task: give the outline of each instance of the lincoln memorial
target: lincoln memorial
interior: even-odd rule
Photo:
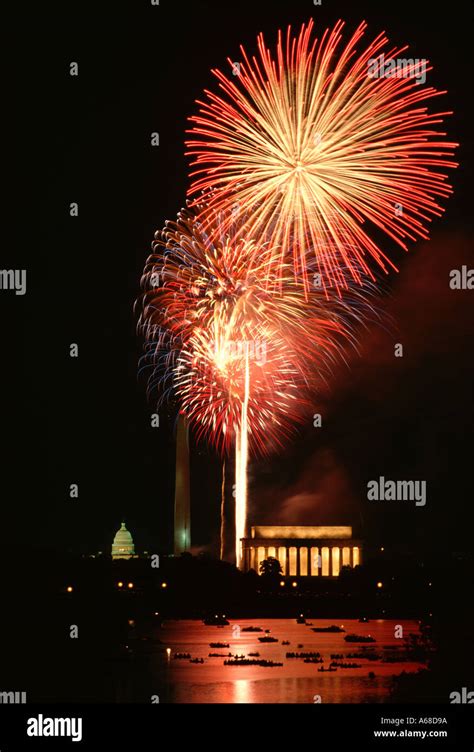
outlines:
[[[250,537],[241,539],[243,556],[242,562],[244,571],[251,569],[259,572],[260,562],[270,557],[278,559],[284,576],[305,577],[337,577],[342,566],[355,567],[361,563],[361,542],[352,538],[352,527],[348,526],[252,526]]]

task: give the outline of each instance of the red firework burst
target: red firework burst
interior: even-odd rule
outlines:
[[[198,437],[207,437],[221,450],[229,450],[240,430],[244,411],[251,450],[262,453],[276,446],[301,420],[315,390],[321,387],[332,363],[353,338],[353,328],[360,315],[360,305],[365,295],[360,289],[342,300],[335,294],[331,302],[316,286],[308,297],[296,282],[289,263],[284,266],[278,292],[273,288],[272,251],[263,245],[258,250],[241,235],[242,222],[233,215],[231,224],[223,216],[207,212],[206,229],[197,217],[198,213],[188,209],[181,212],[176,223],[168,223],[163,233],[159,233],[145,271],[144,282],[146,288],[141,326],[148,342],[147,362],[152,366],[151,386],[158,385],[165,396],[172,390]]]

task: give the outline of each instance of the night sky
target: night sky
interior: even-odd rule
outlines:
[[[323,429],[314,429],[310,418],[281,455],[250,463],[251,523],[352,524],[371,545],[401,545],[427,551],[460,550],[472,544],[473,506],[472,486],[474,292],[449,289],[449,270],[473,263],[471,234],[472,116],[467,103],[472,81],[472,44],[466,5],[455,1],[437,10],[432,2],[405,0],[390,4],[372,0],[357,4],[325,0],[320,8],[306,0],[221,3],[162,0],[158,8],[147,2],[79,5],[55,12],[42,8],[22,20],[21,46],[12,45],[9,64],[19,78],[15,116],[22,124],[10,136],[14,161],[9,193],[16,210],[7,212],[1,268],[27,268],[29,289],[23,298],[2,292],[5,327],[3,413],[7,445],[3,454],[4,510],[2,524],[10,545],[29,552],[45,548],[83,553],[108,550],[123,515],[139,549],[168,549],[172,539],[174,408],[161,412],[162,428],[152,430],[144,381],[136,376],[141,347],[133,307],[153,234],[184,205],[187,182],[184,142],[186,122],[204,88],[214,86],[211,67],[226,68],[226,58],[238,59],[239,43],[253,51],[260,30],[272,44],[278,29],[314,18],[319,31],[343,17],[350,31],[364,18],[369,24],[366,40],[385,30],[393,44],[410,44],[410,56],[430,59],[435,66],[428,83],[448,91],[441,108],[456,111],[445,123],[450,139],[462,143],[456,157],[462,166],[450,175],[455,191],[443,217],[433,222],[431,241],[412,245],[410,254],[394,253],[401,272],[389,278],[377,303],[386,318],[384,326],[371,326],[348,363],[335,369],[333,382],[313,411],[323,413]],[[192,452],[192,536],[196,548],[215,550],[219,522],[220,462],[205,444]],[[379,477],[427,480],[428,500],[424,509],[407,502],[370,503],[366,499],[366,481]],[[69,483],[79,483],[79,500],[68,499]],[[69,62],[79,61],[79,78],[69,77]],[[69,218],[69,202],[79,202],[79,218]],[[404,358],[393,358],[394,343],[404,343]],[[79,343],[79,359],[69,359],[69,345]],[[150,147],[150,133],[160,133],[160,147]]]

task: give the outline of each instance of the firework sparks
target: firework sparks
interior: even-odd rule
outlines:
[[[195,426],[198,438],[210,438],[219,450],[225,451],[235,444],[236,428],[240,427],[242,406],[246,401],[252,452],[263,452],[283,433],[293,428],[306,394],[324,379],[333,360],[338,357],[341,341],[352,336],[346,321],[354,316],[351,298],[329,305],[320,288],[315,287],[309,301],[287,265],[282,287],[272,272],[272,250],[264,246],[256,253],[254,244],[245,240],[240,233],[242,224],[234,219],[231,227],[219,213],[214,215],[212,233],[204,228],[194,210],[186,209],[181,212],[176,223],[168,223],[164,232],[158,234],[145,271],[144,284],[146,288],[141,326],[148,342],[148,355],[143,363],[154,366],[149,388],[159,385],[164,399],[173,392],[190,422]],[[247,371],[249,383],[247,397],[246,383]]]
[[[162,399],[174,394],[198,438],[209,438],[220,451],[228,453],[233,446],[236,456],[236,556],[240,563],[240,539],[245,533],[247,510],[247,465],[249,450],[255,454],[269,451],[294,429],[312,403],[309,397],[321,386],[332,364],[348,341],[353,341],[353,325],[362,316],[359,304],[365,301],[366,293],[361,289],[342,299],[335,295],[331,304],[321,288],[315,287],[309,297],[295,280],[291,267],[287,263],[283,281],[278,282],[272,271],[272,250],[263,245],[257,254],[253,243],[245,240],[241,232],[243,220],[234,215],[230,224],[221,213],[214,213],[211,232],[209,228],[209,211],[205,229],[199,218],[202,212],[186,209],[181,212],[176,223],[168,223],[163,233],[159,233],[144,274],[145,293],[140,324],[149,345],[144,363],[152,366],[150,387],[160,384]]]
[[[453,192],[442,169],[457,166],[450,158],[457,144],[446,140],[446,134],[435,129],[450,112],[429,113],[425,102],[444,93],[418,83],[410,66],[407,76],[375,77],[368,75],[371,60],[383,54],[386,61],[396,60],[408,47],[392,48],[383,32],[359,54],[356,49],[366,30],[365,22],[361,23],[345,47],[341,49],[343,22],[324,32],[320,41],[314,38],[312,20],[294,37],[289,27],[285,38],[279,32],[276,56],[267,48],[262,34],[258,38],[258,56],[250,59],[241,47],[242,61],[232,81],[217,69],[213,71],[219,82],[220,95],[206,90],[206,101],[198,101],[200,113],[190,119],[194,124],[187,145],[194,166],[190,196],[209,188],[214,188],[213,211],[244,207],[248,215],[244,230],[246,238],[259,239],[254,251],[265,241],[272,250],[272,259],[282,277],[287,259],[292,262],[294,275],[302,281],[307,293],[310,285],[307,248],[312,248],[324,286],[347,287],[346,269],[359,284],[365,274],[371,276],[370,257],[385,271],[396,266],[369,234],[376,227],[407,251],[407,242],[428,237],[427,224],[443,212],[438,201]]]

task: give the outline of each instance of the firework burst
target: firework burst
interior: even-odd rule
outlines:
[[[241,429],[243,408],[246,412],[251,448],[256,455],[280,444],[302,418],[310,397],[323,384],[332,364],[348,341],[353,341],[353,325],[359,318],[357,305],[365,296],[354,292],[341,300],[334,294],[331,306],[320,288],[314,287],[309,298],[295,281],[290,264],[285,265],[283,282],[274,275],[272,249],[264,245],[256,249],[254,243],[246,241],[240,231],[245,221],[232,214],[232,223],[216,212],[209,228],[209,211],[205,229],[199,218],[203,210],[182,210],[176,223],[169,222],[163,232],[157,233],[152,254],[145,268],[143,310],[140,326],[148,342],[143,365],[153,367],[148,387],[159,386],[162,400],[174,394],[199,438],[208,438],[221,451],[229,451]]]
[[[383,32],[359,54],[356,49],[367,27],[363,21],[345,46],[341,48],[343,22],[339,21],[331,31],[326,30],[319,41],[314,37],[312,20],[294,37],[289,27],[285,38],[280,31],[275,56],[266,46],[262,34],[258,38],[258,56],[250,59],[242,47],[239,67],[229,60],[235,74],[231,80],[218,70],[212,71],[219,81],[220,95],[206,90],[206,101],[198,101],[200,113],[190,119],[194,123],[187,145],[193,166],[190,196],[213,187],[212,211],[239,207],[246,210],[245,237],[254,240],[256,253],[264,242],[272,251],[272,264],[283,278],[290,259],[296,279],[302,280],[307,293],[310,287],[308,247],[312,249],[324,286],[347,287],[347,270],[358,283],[366,275],[372,276],[370,257],[385,271],[396,266],[369,235],[376,227],[407,251],[407,242],[428,237],[427,224],[443,211],[438,202],[452,192],[443,170],[457,165],[450,158],[457,144],[446,140],[446,134],[436,128],[450,112],[428,112],[426,102],[443,93],[417,83],[414,66],[408,66],[406,76],[376,77],[369,75],[370,61],[383,54],[386,61],[396,61],[408,47],[392,48]]]

